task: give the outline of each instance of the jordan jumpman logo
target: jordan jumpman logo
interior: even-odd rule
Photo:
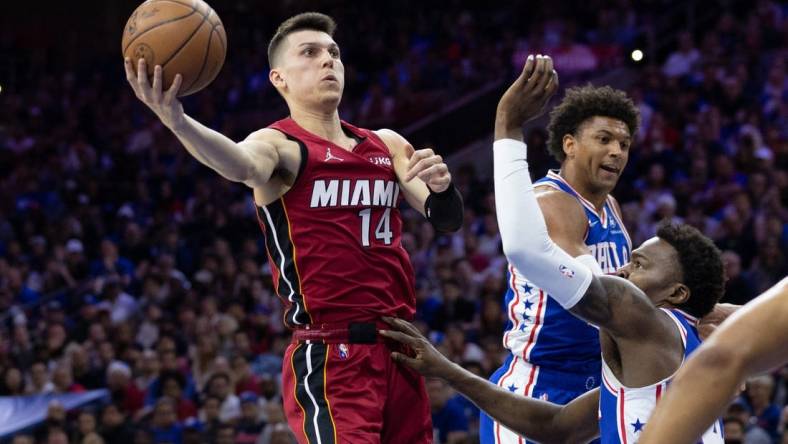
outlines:
[[[341,158],[333,155],[330,148],[327,148],[325,160],[324,161],[326,162],[330,160],[334,160],[343,161],[345,160]]]

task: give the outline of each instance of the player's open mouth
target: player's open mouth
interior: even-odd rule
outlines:
[[[338,82],[338,79],[333,75],[328,75],[324,77],[320,80],[327,81],[325,80],[331,81]]]
[[[601,165],[600,168],[606,171],[617,175],[618,174],[620,173],[620,169],[612,166]]]

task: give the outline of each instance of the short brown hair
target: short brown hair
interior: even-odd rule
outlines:
[[[547,147],[550,154],[560,162],[564,162],[566,155],[563,150],[563,137],[568,134],[576,136],[579,128],[586,120],[597,116],[608,117],[624,122],[633,138],[637,132],[640,118],[638,109],[631,99],[622,91],[607,86],[599,87],[588,85],[568,89],[562,102],[551,111],[548,127],[548,136]]]
[[[268,46],[267,54],[270,67],[274,67],[280,46],[286,37],[293,32],[304,30],[313,30],[323,32],[333,37],[336,26],[334,19],[325,14],[314,12],[305,12],[291,17],[280,24],[270,42]]]

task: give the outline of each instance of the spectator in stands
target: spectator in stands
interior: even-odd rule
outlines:
[[[433,378],[427,379],[427,392],[430,399],[432,414],[432,419],[433,427],[436,431],[436,443],[445,444],[451,444],[460,443],[468,437],[468,420],[466,416],[461,402],[458,397],[444,380]]]
[[[8,367],[3,374],[2,385],[0,389],[0,396],[22,396],[25,392],[23,375],[21,370],[16,367]]]
[[[133,429],[131,424],[123,410],[114,403],[110,403],[103,408],[101,415],[101,421],[99,429],[101,436],[108,442],[112,444],[131,444],[133,440]]]
[[[182,438],[183,428],[177,417],[175,401],[166,396],[158,399],[154,408],[151,429],[150,428],[154,443],[163,443],[181,444]]]
[[[778,429],[781,413],[781,409],[772,402],[772,398],[774,390],[774,380],[771,375],[762,375],[750,378],[747,382],[747,388],[745,394],[752,415],[759,427],[766,431],[773,440],[779,439]]]
[[[54,385],[50,380],[49,372],[46,363],[42,361],[37,361],[31,366],[30,373],[30,378],[26,392],[29,394],[43,394],[51,392],[54,390]]]
[[[236,435],[236,442],[240,444],[247,443],[255,443],[267,424],[261,419],[262,415],[259,408],[258,397],[254,392],[247,391],[240,394],[241,410],[241,416],[235,427]]]
[[[110,391],[113,402],[118,404],[125,415],[135,415],[144,405],[144,393],[136,387],[132,379],[132,375],[131,368],[125,363],[121,361],[112,361],[107,367],[106,375],[107,381],[107,387]]]
[[[693,36],[691,32],[685,31],[678,34],[678,48],[669,55],[663,65],[662,71],[667,77],[672,78],[681,77],[685,75],[690,74],[692,70],[700,60],[700,52],[695,48]]]
[[[206,394],[210,396],[218,398],[221,402],[219,410],[219,419],[223,422],[228,422],[233,421],[239,418],[241,414],[240,405],[240,400],[232,391],[231,379],[227,373],[220,372],[211,376],[206,384]]]

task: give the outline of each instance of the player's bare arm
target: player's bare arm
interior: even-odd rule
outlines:
[[[155,66],[152,82],[149,82],[144,59],[140,59],[135,73],[131,60],[127,58],[125,62],[126,78],[138,98],[155,113],[162,123],[170,129],[193,157],[229,180],[243,183],[253,188],[262,187],[268,182],[276,169],[280,167],[279,144],[273,139],[260,136],[251,136],[242,142],[237,143],[217,132],[206,127],[184,113],[183,107],[177,96],[182,80],[181,76],[177,75],[171,87],[167,91],[162,91],[162,70],[160,66]]]
[[[593,276],[588,288],[580,299],[569,311],[578,317],[602,328],[616,339],[633,339],[641,344],[651,341],[670,344],[675,338],[675,327],[670,319],[649,300],[645,293],[627,280],[616,276]]]
[[[407,202],[430,220],[438,231],[447,232],[457,231],[462,224],[464,214],[461,196],[453,186],[451,182],[451,175],[442,157],[429,148],[417,150],[403,137],[394,131],[387,129],[383,129],[375,132],[386,144],[391,152],[394,169],[404,196]]]
[[[536,187],[535,191],[538,202],[543,214],[550,238],[562,249],[572,256],[588,255],[589,251],[585,241],[587,229],[587,218],[581,205],[575,198],[564,192],[546,187]]]
[[[427,377],[436,377],[444,379],[456,390],[505,426],[531,439],[544,443],[586,442],[599,435],[597,412],[599,400],[599,389],[592,390],[564,406],[515,394],[473,374],[447,359],[429,343],[412,324],[400,319],[384,318],[391,326],[391,330],[382,330],[379,334],[407,345],[413,351],[408,355],[396,352],[392,352],[392,358],[399,363],[409,366]]]
[[[788,361],[788,277],[735,313],[719,327],[678,372],[666,396],[658,405],[639,442],[643,444],[670,443],[694,443],[703,432],[725,409],[745,378],[751,375],[770,370]]]

